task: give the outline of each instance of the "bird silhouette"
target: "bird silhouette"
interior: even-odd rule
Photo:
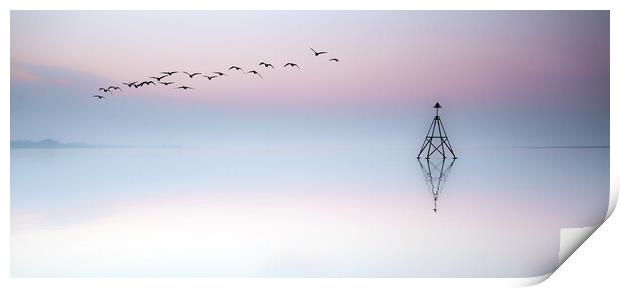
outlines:
[[[161,71],[162,76],[151,76],[150,79],[156,80],[156,82],[150,80],[148,81],[121,82],[128,87],[138,88],[145,85],[149,86],[151,85],[157,86],[155,82],[167,86],[176,82],[162,82],[162,79],[177,73],[181,71]],[[211,73],[216,74],[216,75],[211,76],[203,74],[200,72],[190,73],[185,71],[181,72],[189,76],[189,78],[193,78],[194,76],[201,75],[209,80],[222,76],[228,76],[224,73],[216,71]],[[253,74],[258,76],[263,79],[262,75],[256,70],[251,70],[246,72],[241,67],[232,65],[228,70],[240,70],[246,74]],[[102,87],[97,90],[113,94],[113,90],[124,90],[120,87],[111,85],[107,88]],[[287,62],[283,67],[285,68],[289,66],[292,68],[295,67],[299,70],[302,68],[297,64],[292,62]],[[258,66],[263,66],[266,68],[270,67],[275,70],[275,66],[270,63],[260,62]],[[319,56],[322,54],[327,54],[327,51],[317,51],[310,47],[315,56]],[[176,89],[181,89],[185,90],[190,89],[195,89],[195,88],[183,85],[175,88]],[[328,62],[340,62],[339,58],[330,58]],[[93,95],[92,97],[103,99],[107,97],[100,95]]]
[[[199,72],[193,73],[190,74],[190,73],[184,71],[182,72],[186,74],[191,78],[195,77],[194,76],[202,74],[202,73]]]
[[[265,68],[271,67],[272,69],[276,69],[275,68],[272,64],[263,62],[262,62],[258,64],[260,65],[258,66],[263,65],[265,66]]]
[[[184,89],[185,90],[190,89],[194,89],[194,88],[186,86],[180,86],[175,88],[176,89]]]
[[[133,82],[127,83],[123,82],[123,84],[128,85],[126,86],[131,87],[137,83],[139,81],[135,81]]]
[[[164,75],[160,77],[152,76],[154,77],[149,77],[149,78],[157,80],[159,82],[164,78],[169,76],[171,75]]]
[[[322,54],[326,54],[328,52],[326,51],[318,52],[311,48],[310,48],[314,53],[315,56],[318,56]]]
[[[257,71],[253,70],[249,71],[246,73],[258,75],[260,78],[263,78]]]
[[[299,70],[300,68],[297,64],[289,62],[285,64],[284,67],[290,66],[293,67],[297,67]]]
[[[142,81],[142,82],[136,85],[134,85],[136,88],[141,87],[144,85],[147,85],[148,86],[152,84],[156,86],[156,84],[152,81]]]

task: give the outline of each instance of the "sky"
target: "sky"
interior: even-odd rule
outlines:
[[[78,141],[100,144],[203,146],[218,140],[260,141],[266,139],[311,139],[340,137],[345,140],[405,138],[424,134],[433,116],[432,105],[438,101],[443,104],[442,116],[453,144],[459,146],[530,145],[609,145],[609,14],[605,11],[434,11],[282,11],[276,12],[210,11],[147,12],[101,11],[11,11],[11,139]],[[172,81],[197,88],[187,91],[161,87],[125,90],[100,101],[90,96],[103,93],[96,88],[144,79],[167,70],[208,72],[221,71],[229,75],[212,81],[176,76]],[[263,79],[226,70],[232,65],[259,70]],[[297,62],[302,69],[283,69],[283,63]],[[262,61],[273,63],[276,69],[271,71],[257,65]],[[315,57],[309,47],[329,53]],[[326,61],[333,57],[341,59],[338,63]]]

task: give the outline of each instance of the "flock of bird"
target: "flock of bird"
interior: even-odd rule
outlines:
[[[127,88],[139,88],[152,85],[157,86],[157,84],[167,86],[175,83],[176,82],[164,81],[164,78],[170,77],[173,75],[181,72],[177,71],[166,71],[162,72],[161,71],[159,76],[152,76],[148,78],[153,80],[127,82],[121,83],[127,86]],[[197,76],[202,76],[208,80],[212,80],[218,77],[227,76],[225,73],[217,71],[213,72],[209,75],[198,72],[191,73],[184,70],[182,73],[187,75],[191,79]],[[245,74],[252,74],[261,78],[263,78],[261,74],[256,70],[249,70],[246,72],[242,67],[232,65],[228,70],[242,71]],[[111,85],[107,87],[101,87],[97,90],[112,94],[117,90],[123,91],[122,87]],[[301,67],[297,64],[292,62],[288,62],[282,67],[285,68],[289,67],[292,68],[296,68],[301,71]],[[275,70],[274,65],[264,62],[260,62],[257,66],[262,66],[266,69],[270,68]],[[312,48],[310,48],[314,55],[318,57],[323,54],[327,54],[327,51],[320,51],[318,52]],[[182,89],[184,90],[193,89],[195,88],[183,85],[173,88],[176,89]],[[107,98],[102,95],[95,95],[91,96],[100,100]],[[339,62],[339,58],[332,58],[327,61],[330,62]]]

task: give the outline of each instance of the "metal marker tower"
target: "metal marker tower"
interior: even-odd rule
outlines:
[[[446,149],[452,155],[453,159],[458,159],[453,151],[453,150],[442,122],[438,114],[439,109],[443,107],[437,102],[437,103],[432,107],[436,109],[436,115],[433,120],[417,157],[419,159],[426,149],[426,155],[425,159],[429,159],[431,155],[437,152],[444,158],[446,158]]]

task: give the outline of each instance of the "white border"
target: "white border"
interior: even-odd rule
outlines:
[[[112,286],[129,287],[167,287],[180,285],[194,287],[315,287],[319,286],[358,287],[411,287],[416,284],[425,287],[488,287],[529,285],[544,280],[546,276],[527,279],[479,279],[475,278],[461,279],[428,279],[420,278],[398,279],[376,279],[368,278],[346,279],[217,279],[200,278],[180,279],[139,278],[121,279],[116,278],[56,279],[28,279],[10,278],[9,235],[10,220],[9,213],[10,204],[9,195],[10,151],[9,147],[10,131],[10,93],[9,89],[10,61],[10,46],[6,40],[10,39],[10,10],[103,9],[168,10],[201,9],[215,10],[222,9],[267,10],[275,9],[320,10],[336,10],[343,9],[372,10],[410,9],[421,10],[491,10],[495,9],[518,10],[611,10],[611,51],[618,51],[618,24],[616,4],[612,1],[595,0],[583,1],[559,1],[525,0],[511,2],[486,0],[452,1],[431,1],[420,3],[409,1],[355,1],[353,6],[345,1],[321,0],[308,1],[301,3],[297,1],[269,0],[253,1],[249,0],[193,1],[186,0],[164,1],[143,1],[109,0],[96,3],[92,1],[62,0],[51,1],[37,0],[20,1],[6,0],[1,3],[5,7],[2,19],[3,56],[2,62],[5,72],[2,78],[4,101],[0,107],[0,116],[2,123],[0,130],[4,140],[0,142],[0,155],[1,159],[0,176],[4,200],[0,202],[0,210],[3,216],[1,223],[0,245],[4,261],[0,261],[0,270],[3,276],[0,282],[2,287],[108,287]],[[556,281],[549,281],[548,285],[560,284],[556,287],[575,287],[575,283],[586,284],[592,278],[598,278],[596,287],[617,287],[618,280],[609,268],[618,266],[618,249],[616,245],[619,241],[603,241],[599,239],[600,246],[597,251],[604,251],[599,257],[589,261],[596,261],[595,265],[580,263],[581,270],[563,273],[554,277],[564,277]],[[613,112],[618,112],[617,87],[617,76],[618,59],[612,52],[611,79],[611,165],[610,169],[612,194],[608,218],[617,202],[618,188],[617,166],[618,156],[614,148],[618,146],[618,133],[613,130],[619,119]],[[618,221],[610,221],[616,226],[608,227],[605,223],[603,230],[616,231],[606,239],[618,239]],[[603,267],[608,268],[606,276],[599,273]],[[606,251],[611,253],[615,258],[608,259]],[[596,269],[589,269],[585,267],[599,267]],[[576,278],[582,281],[572,281]]]

